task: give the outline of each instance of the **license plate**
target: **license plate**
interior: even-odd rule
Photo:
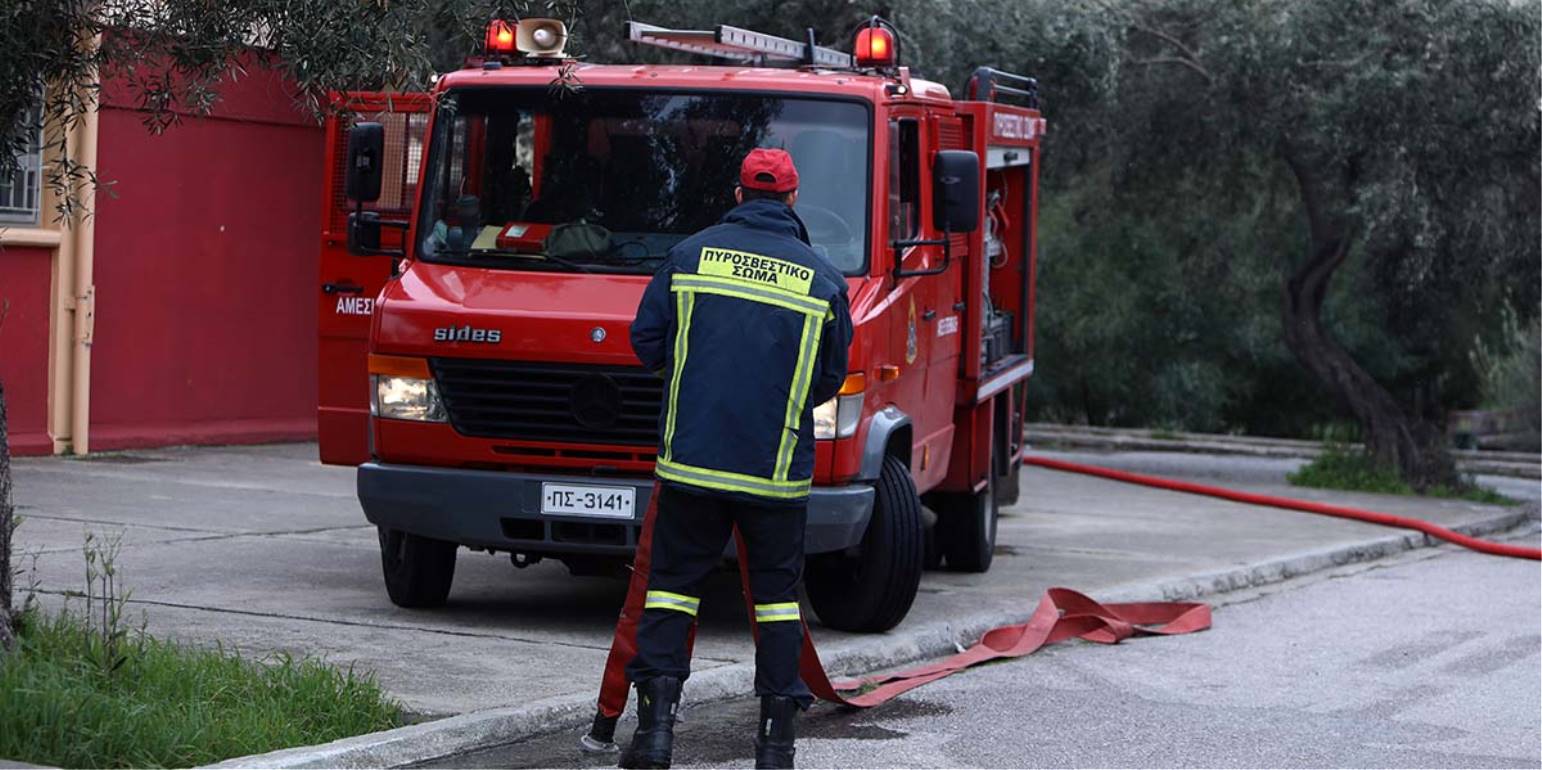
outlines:
[[[630,487],[606,487],[542,483],[542,513],[632,519],[635,512],[635,489]]]

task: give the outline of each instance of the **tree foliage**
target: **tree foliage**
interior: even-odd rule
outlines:
[[[874,12],[900,27],[903,63],[957,91],[974,66],[987,64],[1039,77],[1049,124],[1042,189],[1039,364],[1033,405],[1040,417],[1090,422],[1302,435],[1325,423],[1352,420],[1378,456],[1421,484],[1450,474],[1434,449],[1443,410],[1476,406],[1482,397],[1473,345],[1500,337],[1503,307],[1516,308],[1518,328],[1533,329],[1539,313],[1539,197],[1542,3],[1537,0],[1022,0],[1008,4],[952,0],[648,0],[308,2],[142,3],[131,0],[22,1],[0,11],[0,125],[13,125],[44,83],[49,123],[62,125],[88,108],[94,68],[129,78],[154,130],[208,107],[253,41],[266,44],[257,55],[293,76],[299,98],[315,110],[329,89],[421,87],[476,46],[486,18],[531,13],[564,16],[572,28],[571,50],[591,61],[679,61],[679,54],[630,48],[619,33],[627,18],[696,29],[725,22],[801,39],[807,26],[826,44],[844,48],[854,27]],[[57,182],[90,176],[64,160],[52,170]],[[133,35],[99,34],[125,26]]]
[[[13,597],[12,537],[17,523],[11,498],[12,482],[4,383],[0,381],[0,658],[11,649],[15,641]]]
[[[290,76],[298,103],[319,117],[328,107],[328,92],[354,89],[425,90],[436,72],[458,65],[466,53],[479,46],[487,18],[528,14],[571,15],[573,5],[566,0],[372,0],[368,2],[257,0],[143,2],[139,0],[19,0],[0,7],[0,119],[0,174],[9,172],[38,129],[25,118],[42,114],[49,186],[64,194],[96,180],[93,170],[82,166],[68,153],[67,132],[95,105],[102,77],[123,82],[137,101],[149,131],[164,132],[184,116],[206,113],[218,102],[221,86],[245,75],[247,66],[274,66]],[[77,199],[67,193],[60,197],[61,219]]]

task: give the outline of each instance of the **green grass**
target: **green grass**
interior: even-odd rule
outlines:
[[[1286,477],[1292,485],[1306,487],[1385,494],[1412,495],[1419,494],[1393,470],[1377,465],[1366,453],[1330,443],[1319,456]],[[1426,490],[1423,495],[1441,498],[1462,499],[1485,504],[1514,505],[1517,501],[1502,495],[1490,488],[1472,484],[1459,488],[1437,486]]]
[[[0,659],[0,758],[65,767],[184,767],[293,746],[313,744],[397,726],[401,720],[399,706],[387,699],[372,677],[341,670],[315,660],[281,656],[261,663],[221,649],[210,650],[183,646],[131,632],[121,644],[120,664],[113,670],[103,664],[102,640],[72,614],[45,616],[33,611],[23,618],[18,648]]]

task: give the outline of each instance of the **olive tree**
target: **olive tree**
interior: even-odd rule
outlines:
[[[205,113],[217,103],[222,85],[242,76],[249,66],[273,66],[290,77],[301,106],[319,117],[327,110],[329,92],[353,89],[424,90],[437,70],[452,66],[479,43],[487,18],[572,14],[569,0],[397,0],[374,2],[292,2],[288,0],[231,0],[227,2],[144,2],[140,0],[21,0],[0,6],[0,115],[0,174],[10,172],[38,128],[27,119],[40,114],[43,120],[47,181],[60,195],[60,219],[69,214],[80,185],[97,183],[95,173],[70,155],[66,131],[95,107],[101,76],[121,79],[138,102],[148,131],[167,131],[184,115]]]
[[[1119,217],[1192,217],[1196,211],[1232,215],[1240,203],[1271,211],[1283,193],[1291,214],[1275,245],[1260,245],[1277,259],[1277,310],[1283,342],[1301,368],[1358,423],[1369,453],[1419,487],[1458,482],[1438,428],[1445,390],[1471,373],[1467,361],[1475,330],[1495,325],[1506,304],[1537,314],[1539,246],[1539,34],[1542,28],[1536,0],[1374,0],[1348,4],[1330,0],[1176,0],[1160,3],[1109,1],[1097,4],[1118,44],[1118,63],[1099,99],[1070,105],[1050,100],[1073,113],[1088,133],[1069,140],[1072,152],[1055,155],[1064,131],[1050,135],[1053,174],[1103,173],[1112,180],[1104,204],[1118,207]],[[1333,313],[1335,293],[1344,305],[1379,319],[1383,349],[1355,354],[1343,343],[1344,319]],[[1397,366],[1367,367],[1367,356],[1395,355]],[[1373,375],[1375,368],[1398,370],[1397,382]],[[1178,246],[1213,250],[1213,241]],[[1347,273],[1357,282],[1336,292]]]
[[[16,523],[11,497],[12,487],[4,383],[0,380],[0,655],[10,649],[14,644],[13,582],[14,572],[11,562],[12,554],[12,538]]]

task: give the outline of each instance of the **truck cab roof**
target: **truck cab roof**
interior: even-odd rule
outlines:
[[[812,68],[784,68],[708,65],[598,64],[578,64],[570,70],[572,79],[580,86],[607,88],[627,88],[783,92],[822,96],[856,98],[875,103],[913,101],[952,102],[948,88],[936,82],[910,77],[902,71],[900,77],[887,77],[865,71]],[[558,66],[517,65],[471,66],[441,76],[435,88],[549,86],[559,75]],[[908,81],[909,86],[900,94],[894,88]]]

